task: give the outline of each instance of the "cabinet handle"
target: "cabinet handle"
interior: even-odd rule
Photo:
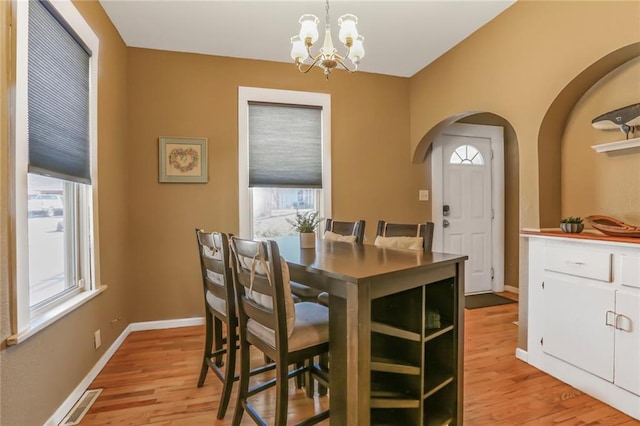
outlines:
[[[582,266],[586,265],[586,263],[581,261],[573,261],[567,260],[566,263],[575,265]]]
[[[615,312],[610,310],[607,310],[605,314],[605,325],[608,326],[616,327],[617,329],[617,317]],[[613,316],[613,321],[611,324],[609,321],[610,316]]]
[[[622,331],[631,332],[632,330],[632,323],[631,318],[627,317],[626,315],[620,314],[616,314],[615,319],[615,328]],[[628,329],[621,326],[619,326],[619,319],[622,319],[620,318],[626,319],[627,324],[629,325]]]

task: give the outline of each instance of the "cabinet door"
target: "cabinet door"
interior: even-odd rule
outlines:
[[[616,315],[615,348],[615,384],[640,396],[640,295],[636,293],[634,294],[621,291],[616,291]]]
[[[614,327],[606,325],[607,311],[614,312],[615,291],[603,285],[580,281],[574,282],[569,278],[563,280],[546,276],[544,286],[544,318],[543,351],[613,383],[614,349]],[[612,313],[609,319],[613,319]]]

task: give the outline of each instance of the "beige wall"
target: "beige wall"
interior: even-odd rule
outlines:
[[[293,65],[140,49],[129,49],[130,176],[131,256],[136,260],[129,274],[135,284],[136,300],[152,303],[139,303],[132,315],[138,321],[202,316],[202,302],[194,229],[198,227],[238,233],[238,141],[237,98],[238,86],[260,87],[330,93],[332,98],[332,141],[333,217],[345,220],[365,219],[367,237],[372,241],[378,219],[414,222],[430,219],[430,204],[418,202],[418,189],[425,187],[427,180],[423,165],[409,164],[409,79],[372,74],[334,72],[327,82],[316,69],[305,75],[299,74]],[[158,136],[183,136],[206,137],[209,141],[209,182],[205,184],[158,184]]]
[[[454,48],[411,78],[411,137],[412,159],[416,164],[424,160],[438,125],[475,111],[489,112],[504,118],[513,128],[517,137],[519,156],[519,227],[556,226],[561,214],[560,145],[566,119],[578,99],[598,79],[621,63],[640,54],[640,2],[596,1],[592,2],[520,1]],[[527,321],[527,293],[526,258],[520,255],[519,264],[520,307],[519,312],[519,347],[526,349]],[[621,24],[620,16],[629,20]]]
[[[11,333],[8,304],[10,294],[7,267],[11,241],[7,232],[8,191],[13,182],[8,180],[6,172],[8,165],[6,128],[3,123],[0,141],[0,226],[1,273],[0,278],[0,328],[2,344],[0,348],[0,425],[41,425],[54,413],[87,374],[130,321],[125,300],[132,283],[126,272],[127,250],[130,239],[128,232],[128,165],[126,161],[128,148],[127,119],[126,48],[101,7],[96,2],[77,2],[76,6],[87,20],[100,39],[98,127],[99,145],[99,173],[100,257],[102,282],[109,287],[107,291],[21,344],[6,348],[6,339]],[[3,104],[0,122],[4,122],[6,96],[4,83],[11,65],[3,60],[1,89]],[[8,40],[6,23],[3,18],[0,25],[3,59]],[[103,346],[98,350],[93,349],[93,332],[99,328],[102,332]],[[0,4],[0,18],[9,13],[10,3],[3,0]],[[111,323],[113,318],[121,318],[121,322]]]
[[[594,2],[520,1],[433,63],[411,78],[411,144],[415,162],[423,158],[418,154],[432,141],[423,139],[430,129],[449,117],[469,111],[486,111],[501,116],[512,125],[518,138],[520,161],[520,226],[538,226],[541,217],[538,166],[538,138],[542,122],[554,99],[577,75],[597,61],[615,50],[640,41],[640,3],[607,1]],[[552,168],[544,173],[555,177],[555,184],[559,186],[559,175]],[[549,208],[559,208],[559,199],[549,204]],[[628,21],[621,25],[620,16],[626,16]]]
[[[624,140],[626,136],[619,130],[596,130],[591,125],[591,120],[602,114],[622,107],[640,102],[640,58],[636,58],[617,68],[599,81],[577,103],[568,120],[562,141],[562,165],[561,170],[562,216],[588,216],[593,214],[612,216],[631,224],[640,225],[640,148],[608,153],[597,153],[589,146],[603,143]],[[640,137],[639,128],[634,137]]]

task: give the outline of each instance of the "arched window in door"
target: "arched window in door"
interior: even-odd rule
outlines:
[[[455,149],[450,158],[450,164],[469,165],[485,165],[484,160],[482,154],[478,150],[478,149],[471,145],[462,145]]]

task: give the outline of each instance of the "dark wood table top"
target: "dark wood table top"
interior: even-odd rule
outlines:
[[[300,249],[299,244],[299,238],[295,236],[273,238],[278,244],[281,256],[292,266],[304,267],[307,271],[312,272],[322,273],[326,276],[348,282],[356,283],[362,280],[404,270],[413,269],[428,268],[436,264],[454,263],[460,260],[467,259],[467,256],[441,253],[429,253],[377,247],[371,244],[356,244],[318,239],[314,249]]]

